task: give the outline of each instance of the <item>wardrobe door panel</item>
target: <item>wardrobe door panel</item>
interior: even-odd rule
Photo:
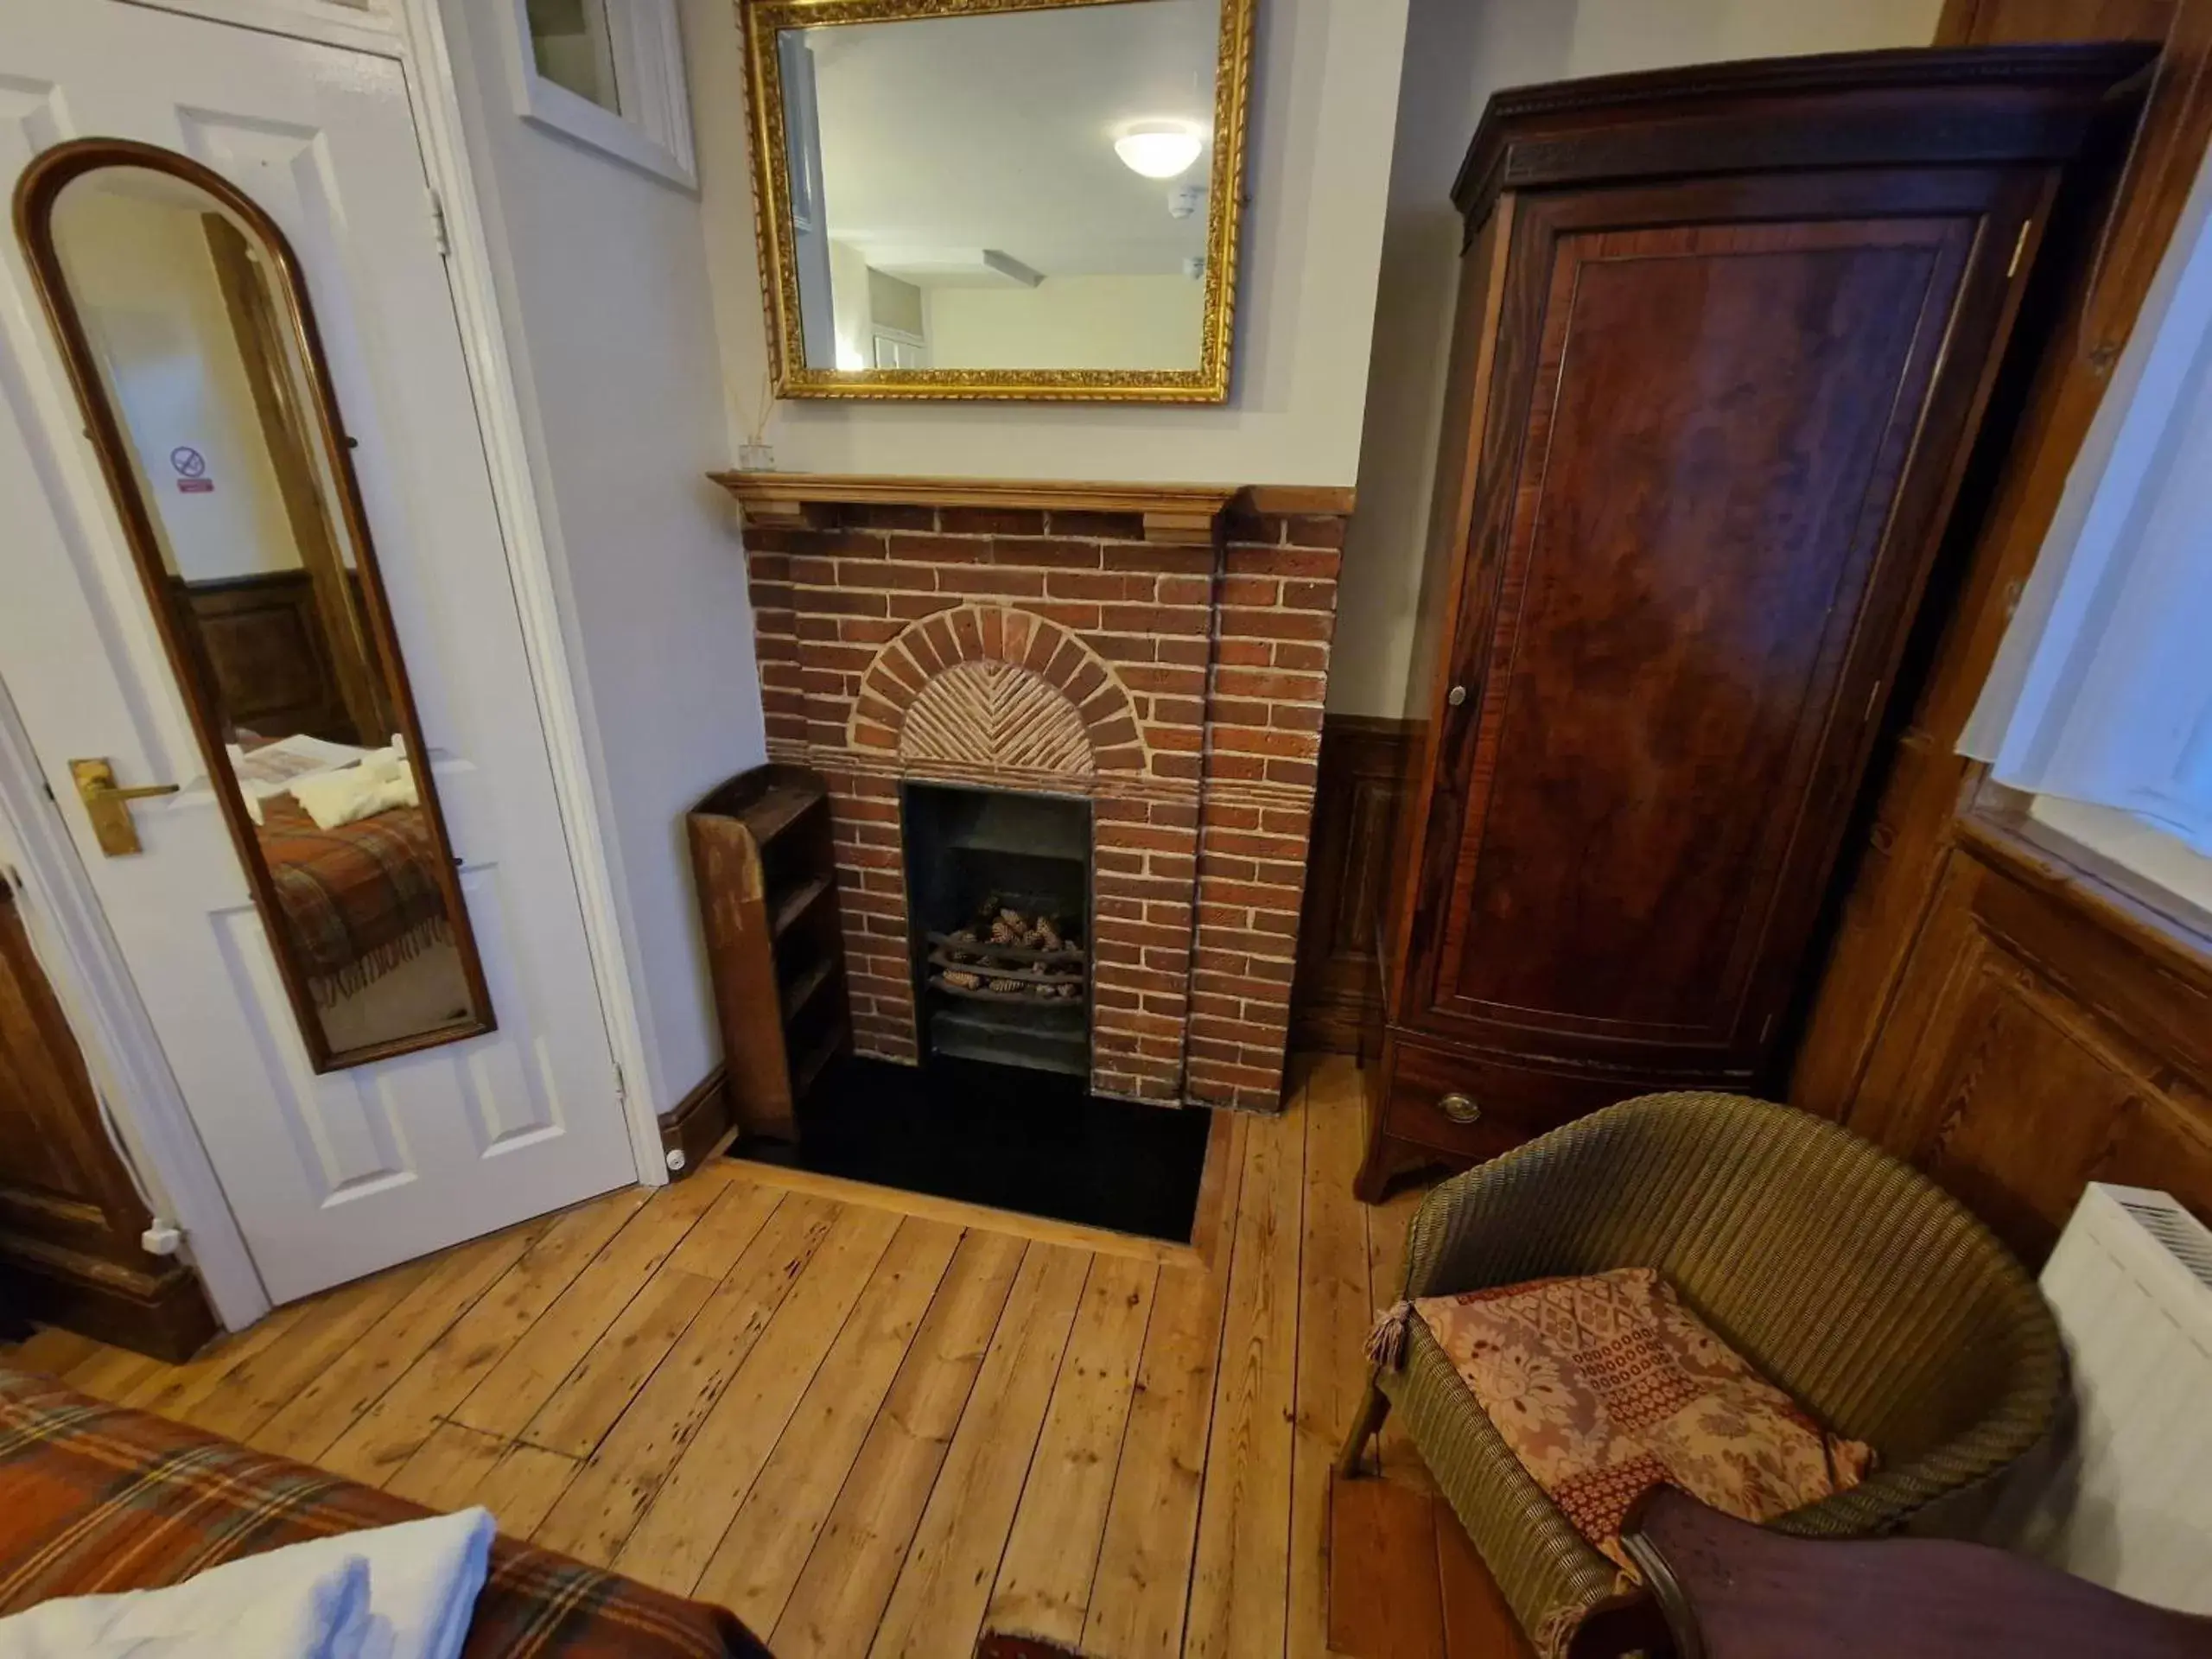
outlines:
[[[1791,182],[1783,213],[1752,186],[1615,190],[1525,205],[1516,263],[1532,316],[1518,426],[1482,486],[1494,556],[1487,591],[1470,597],[1456,677],[1471,687],[1456,743],[1466,786],[1441,791],[1452,898],[1434,952],[1429,1011],[1503,1047],[1538,1039],[1605,1063],[1725,1071],[1750,1066],[1804,943],[1877,683],[1893,653],[1896,626],[1925,568],[1927,519],[1948,466],[1915,452],[1993,208],[2022,206],[2000,174],[1974,173],[1876,181],[1859,175]],[[1994,310],[1965,327],[1986,339]]]

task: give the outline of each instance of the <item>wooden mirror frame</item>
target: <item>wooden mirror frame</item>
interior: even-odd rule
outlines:
[[[778,33],[782,29],[902,22],[1139,3],[1135,0],[739,0],[747,71],[749,138],[754,163],[754,206],[771,375],[776,397],[801,399],[903,399],[1220,404],[1229,397],[1255,0],[1220,0],[1205,294],[1198,366],[1188,370],[822,369],[808,365],[803,338]]]
[[[497,1020],[472,927],[365,512],[303,272],[286,236],[266,213],[223,176],[187,156],[136,140],[88,138],[60,143],[39,154],[18,181],[13,204],[14,226],[69,378],[181,694],[185,697],[211,791],[221,808],[314,1071],[327,1074],[496,1031]],[[370,640],[386,666],[391,699],[435,853],[435,874],[471,1001],[472,1017],[345,1051],[334,1051],[285,926],[282,905],[219,734],[221,700],[197,643],[186,637],[167,593],[168,580],[149,505],[133,474],[127,441],[102,378],[96,353],[77,310],[53,234],[53,211],[63,188],[79,177],[112,167],[152,170],[203,191],[257,238],[286,301],[290,338],[311,393],[313,436],[335,491],[342,531],[352,539]]]

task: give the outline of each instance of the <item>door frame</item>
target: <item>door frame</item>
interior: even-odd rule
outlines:
[[[530,465],[523,404],[498,300],[490,235],[463,138],[461,99],[442,22],[448,8],[478,0],[389,0],[398,10],[402,30],[397,53],[407,77],[418,140],[449,245],[448,270],[494,497],[567,844],[639,1184],[663,1185],[671,1179],[655,1107],[645,1090],[652,1075],[608,837],[600,816],[601,766],[571,665],[559,609],[554,563]],[[249,0],[249,3],[317,5],[325,0]]]
[[[567,650],[550,549],[531,468],[518,382],[499,306],[490,238],[463,137],[461,98],[442,25],[448,7],[467,0],[384,0],[389,11],[366,11],[340,0],[125,0],[122,2],[397,59],[402,67],[427,183],[426,213],[442,217],[458,330],[567,847],[638,1183],[655,1186],[669,1180],[657,1113],[644,1088],[650,1073],[618,887],[594,786],[601,770]],[[54,986],[131,1155],[175,1213],[220,1319],[232,1331],[253,1324],[271,1306],[78,854],[58,816],[35,758],[0,685],[0,817],[21,884],[56,955]],[[24,362],[24,374],[47,379],[47,365]],[[51,445],[54,434],[39,421],[33,440]],[[28,416],[54,405],[34,391]],[[73,480],[58,482],[67,496],[79,493]]]

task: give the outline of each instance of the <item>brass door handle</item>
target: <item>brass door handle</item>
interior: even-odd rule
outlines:
[[[1456,1123],[1468,1125],[1477,1122],[1482,1116],[1480,1105],[1466,1094],[1454,1092],[1442,1096],[1438,1103],[1439,1108],[1448,1119]]]
[[[105,757],[71,760],[70,772],[102,852],[111,857],[138,854],[143,850],[128,805],[131,801],[178,793],[179,785],[173,784],[123,787],[116,783],[111,763]]]

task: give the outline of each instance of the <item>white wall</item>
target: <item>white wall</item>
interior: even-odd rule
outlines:
[[[1200,365],[1204,284],[1180,275],[1053,276],[1034,288],[934,288],[924,290],[931,362],[935,366],[1021,369],[1192,369]]]
[[[1508,86],[1732,58],[1927,44],[1932,38],[1942,0],[1412,0],[1388,202],[1356,513],[1350,531],[1329,706],[1334,713],[1401,715],[1439,430],[1461,226],[1448,191],[1491,93]]]
[[[57,228],[72,286],[109,380],[163,541],[163,556],[171,571],[194,582],[296,569],[301,564],[236,339],[207,247],[200,212],[181,206],[82,187],[65,194]],[[188,445],[202,454],[211,491],[179,492],[170,453]]]
[[[472,160],[485,204],[571,664],[578,677],[600,819],[614,864],[621,924],[648,1050],[649,1077],[629,1081],[664,1112],[706,1077],[720,1055],[683,833],[683,810],[711,785],[765,756],[742,551],[726,499],[702,475],[729,457],[699,204],[691,195],[516,118],[496,31],[499,6],[467,0],[444,7]]]
[[[839,473],[1348,486],[1355,478],[1378,257],[1407,0],[1265,0],[1260,10],[1232,397],[1229,406],[780,403],[767,424],[780,468]],[[681,0],[732,446],[759,421],[765,350],[745,113],[743,58],[730,0]]]

